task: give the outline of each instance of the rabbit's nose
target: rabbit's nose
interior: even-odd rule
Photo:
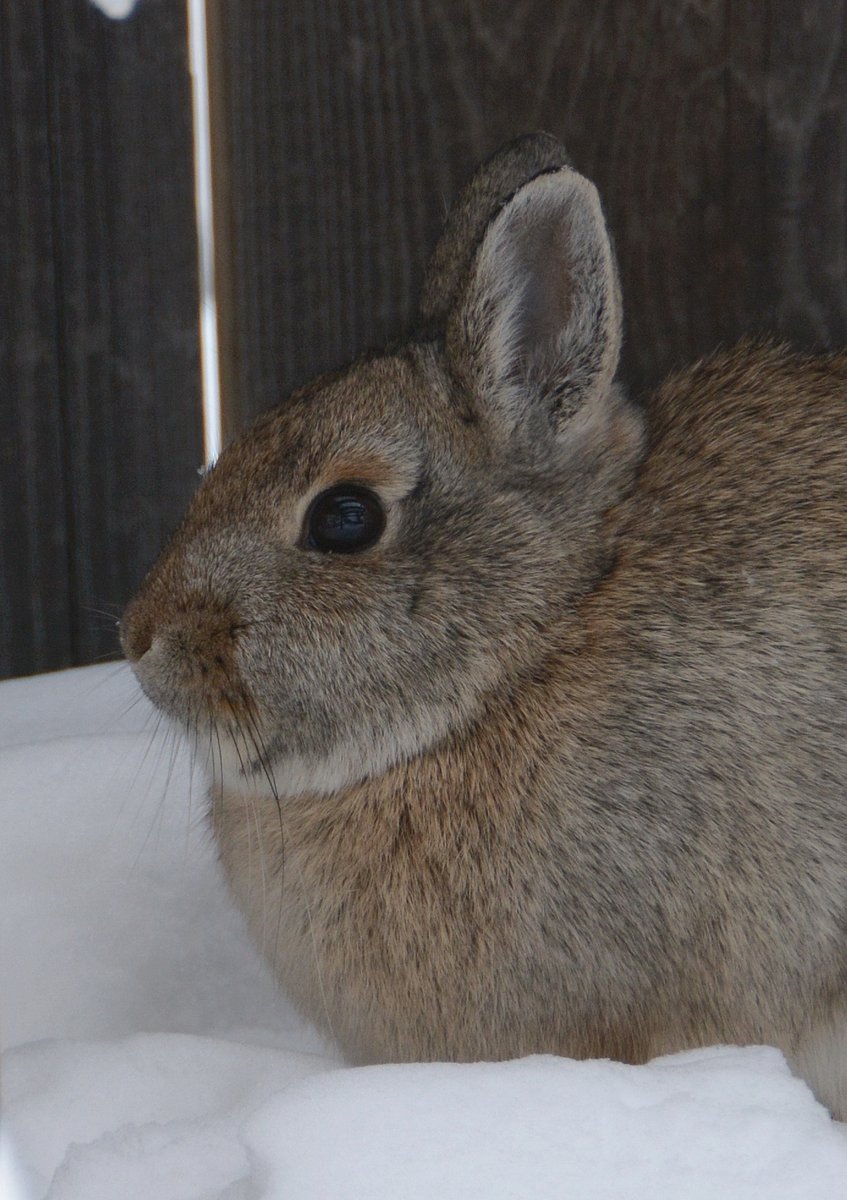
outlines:
[[[229,614],[193,607],[154,621],[129,611],[121,624],[121,640],[126,656],[132,664],[136,664],[154,649],[160,658],[166,652],[171,658],[202,663],[206,661],[220,663],[222,657],[230,658],[234,645],[237,624]]]
[[[119,639],[126,658],[132,663],[138,662],[150,648],[153,636],[152,622],[136,614],[135,607],[131,606],[124,614],[119,624]]]

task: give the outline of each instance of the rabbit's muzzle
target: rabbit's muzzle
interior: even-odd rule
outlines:
[[[153,624],[146,618],[142,607],[130,606],[121,625],[122,645],[144,692],[158,708],[182,723],[196,729],[198,724],[217,723],[248,712],[250,702],[237,662],[237,639],[242,626],[233,614],[205,607],[185,604],[167,620]]]

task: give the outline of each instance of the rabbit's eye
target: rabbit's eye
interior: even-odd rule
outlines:
[[[314,499],[308,511],[305,524],[305,543],[307,548],[323,552],[350,553],[367,549],[378,541],[385,528],[385,514],[379,498],[369,489],[353,484],[340,484],[321,493]]]

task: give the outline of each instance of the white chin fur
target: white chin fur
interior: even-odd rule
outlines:
[[[267,772],[261,766],[246,771],[247,760],[228,739],[222,737],[220,748],[208,749],[205,758],[206,772],[230,794],[254,795],[275,792],[276,796],[290,798],[306,794],[328,794],[356,784],[366,778],[381,774],[399,762],[413,757],[429,747],[447,732],[434,720],[402,728],[393,729],[371,739],[369,745],[363,745],[361,740],[344,743],[324,758],[311,760],[295,755],[278,755],[269,760]]]

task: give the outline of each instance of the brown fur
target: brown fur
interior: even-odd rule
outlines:
[[[614,265],[591,187],[566,168],[551,173],[550,142],[542,142],[534,172],[522,142],[523,179],[488,163],[508,183],[499,208],[477,180],[486,212],[461,219],[479,232],[470,251],[455,230],[446,279],[429,283],[430,316],[443,309],[446,334],[320,380],[266,416],[225,452],[200,489],[183,525],[124,617],[123,642],[147,693],[209,748],[213,823],[231,885],[288,992],[357,1061],[500,1058],[541,1051],[632,1060],[710,1042],[770,1042],[783,1048],[833,1110],[847,1116],[847,1046],[842,1015],[847,997],[847,621],[847,357],[811,359],[750,342],[700,363],[666,383],[647,405],[647,433],[612,381],[620,335]],[[385,501],[384,538],[359,556],[318,555],[303,546],[301,528],[312,495],[341,479],[367,482]]]

